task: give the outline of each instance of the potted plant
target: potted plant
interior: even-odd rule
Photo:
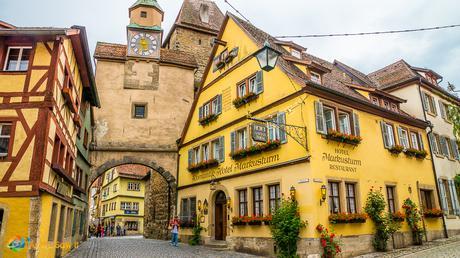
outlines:
[[[218,116],[215,114],[209,114],[208,116],[204,117],[199,120],[199,123],[204,126],[217,119]]]
[[[420,150],[422,151],[418,151],[416,154],[416,158],[419,159],[425,159],[427,155],[427,152],[424,150]]]
[[[404,147],[400,145],[396,145],[392,146],[389,150],[392,154],[396,154],[397,155],[401,153],[402,151],[403,153]]]
[[[244,149],[239,149],[235,151],[230,153],[230,157],[235,160],[238,160],[246,157],[262,153],[262,152],[269,151],[276,149],[280,147],[281,143],[279,140],[273,140],[265,143],[253,145]]]
[[[326,136],[327,139],[339,142],[341,142],[352,145],[357,145],[361,143],[362,139],[360,136],[357,136],[349,134],[345,134],[338,131],[333,130],[329,130]]]
[[[232,225],[235,226],[242,225],[246,225],[247,222],[244,221],[244,217],[242,216],[236,216],[232,218]]]
[[[196,172],[200,170],[206,169],[218,166],[219,164],[218,160],[214,159],[210,159],[206,161],[203,161],[197,164],[193,164],[188,167],[188,170],[191,172]]]
[[[329,219],[330,223],[335,224],[357,223],[365,223],[367,219],[367,214],[363,213],[339,213],[337,214],[331,214],[329,217]]]
[[[250,92],[244,96],[240,97],[237,98],[233,100],[233,105],[237,108],[238,108],[250,102],[258,97],[258,95],[253,92]]]
[[[248,225],[262,225],[263,219],[263,217],[259,217],[253,216],[255,217],[250,217],[249,222],[248,220]]]
[[[391,213],[390,217],[393,221],[398,222],[403,222],[405,219],[405,214],[399,211],[398,211],[394,213]]]
[[[433,208],[435,209],[430,209],[424,210],[423,214],[425,218],[441,218],[444,214],[442,210],[438,209],[437,209]]]
[[[405,154],[409,157],[415,157],[417,155],[418,151],[418,150],[413,148],[409,148],[405,150]]]

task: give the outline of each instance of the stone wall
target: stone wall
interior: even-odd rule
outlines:
[[[170,219],[174,216],[174,212],[176,200],[175,199],[176,194],[174,188],[169,187],[168,183],[162,176],[157,173],[153,172],[150,177],[146,185],[146,196],[144,202],[145,206],[144,227],[144,237],[158,239],[168,239],[169,235],[168,224]]]
[[[195,31],[178,26],[171,36],[169,43],[169,47],[172,49],[177,49],[194,55],[199,67],[195,75],[195,85],[198,86],[202,79],[203,75],[211,54],[212,48],[213,50],[212,41],[218,35],[211,34]]]

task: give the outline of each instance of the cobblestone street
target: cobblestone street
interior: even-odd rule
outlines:
[[[412,246],[407,248],[399,249],[385,253],[373,253],[365,255],[359,256],[356,258],[394,258],[398,257],[411,258],[421,257],[434,258],[453,258],[460,257],[460,235],[445,239],[440,239],[430,242],[425,243],[421,246]]]
[[[199,257],[203,258],[207,257],[232,258],[257,257],[251,255],[227,251],[217,251],[201,246],[194,247],[184,244],[179,244],[179,247],[173,247],[166,241],[148,239],[144,239],[141,237],[122,237],[120,238],[93,238],[83,243],[80,247],[65,257],[67,258],[147,258],[153,257],[170,258],[182,257],[186,258]]]

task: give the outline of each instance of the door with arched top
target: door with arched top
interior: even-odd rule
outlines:
[[[216,194],[215,207],[215,224],[214,222],[215,228],[215,240],[225,240],[226,236],[227,218],[226,220],[227,215],[226,208],[227,199],[225,194],[222,190]]]

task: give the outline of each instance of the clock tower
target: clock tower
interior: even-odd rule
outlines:
[[[127,56],[135,58],[160,59],[160,51],[163,31],[161,27],[161,24],[163,20],[164,13],[160,6],[156,0],[137,0],[129,9],[130,24],[127,27],[127,36],[128,40],[127,49]]]

